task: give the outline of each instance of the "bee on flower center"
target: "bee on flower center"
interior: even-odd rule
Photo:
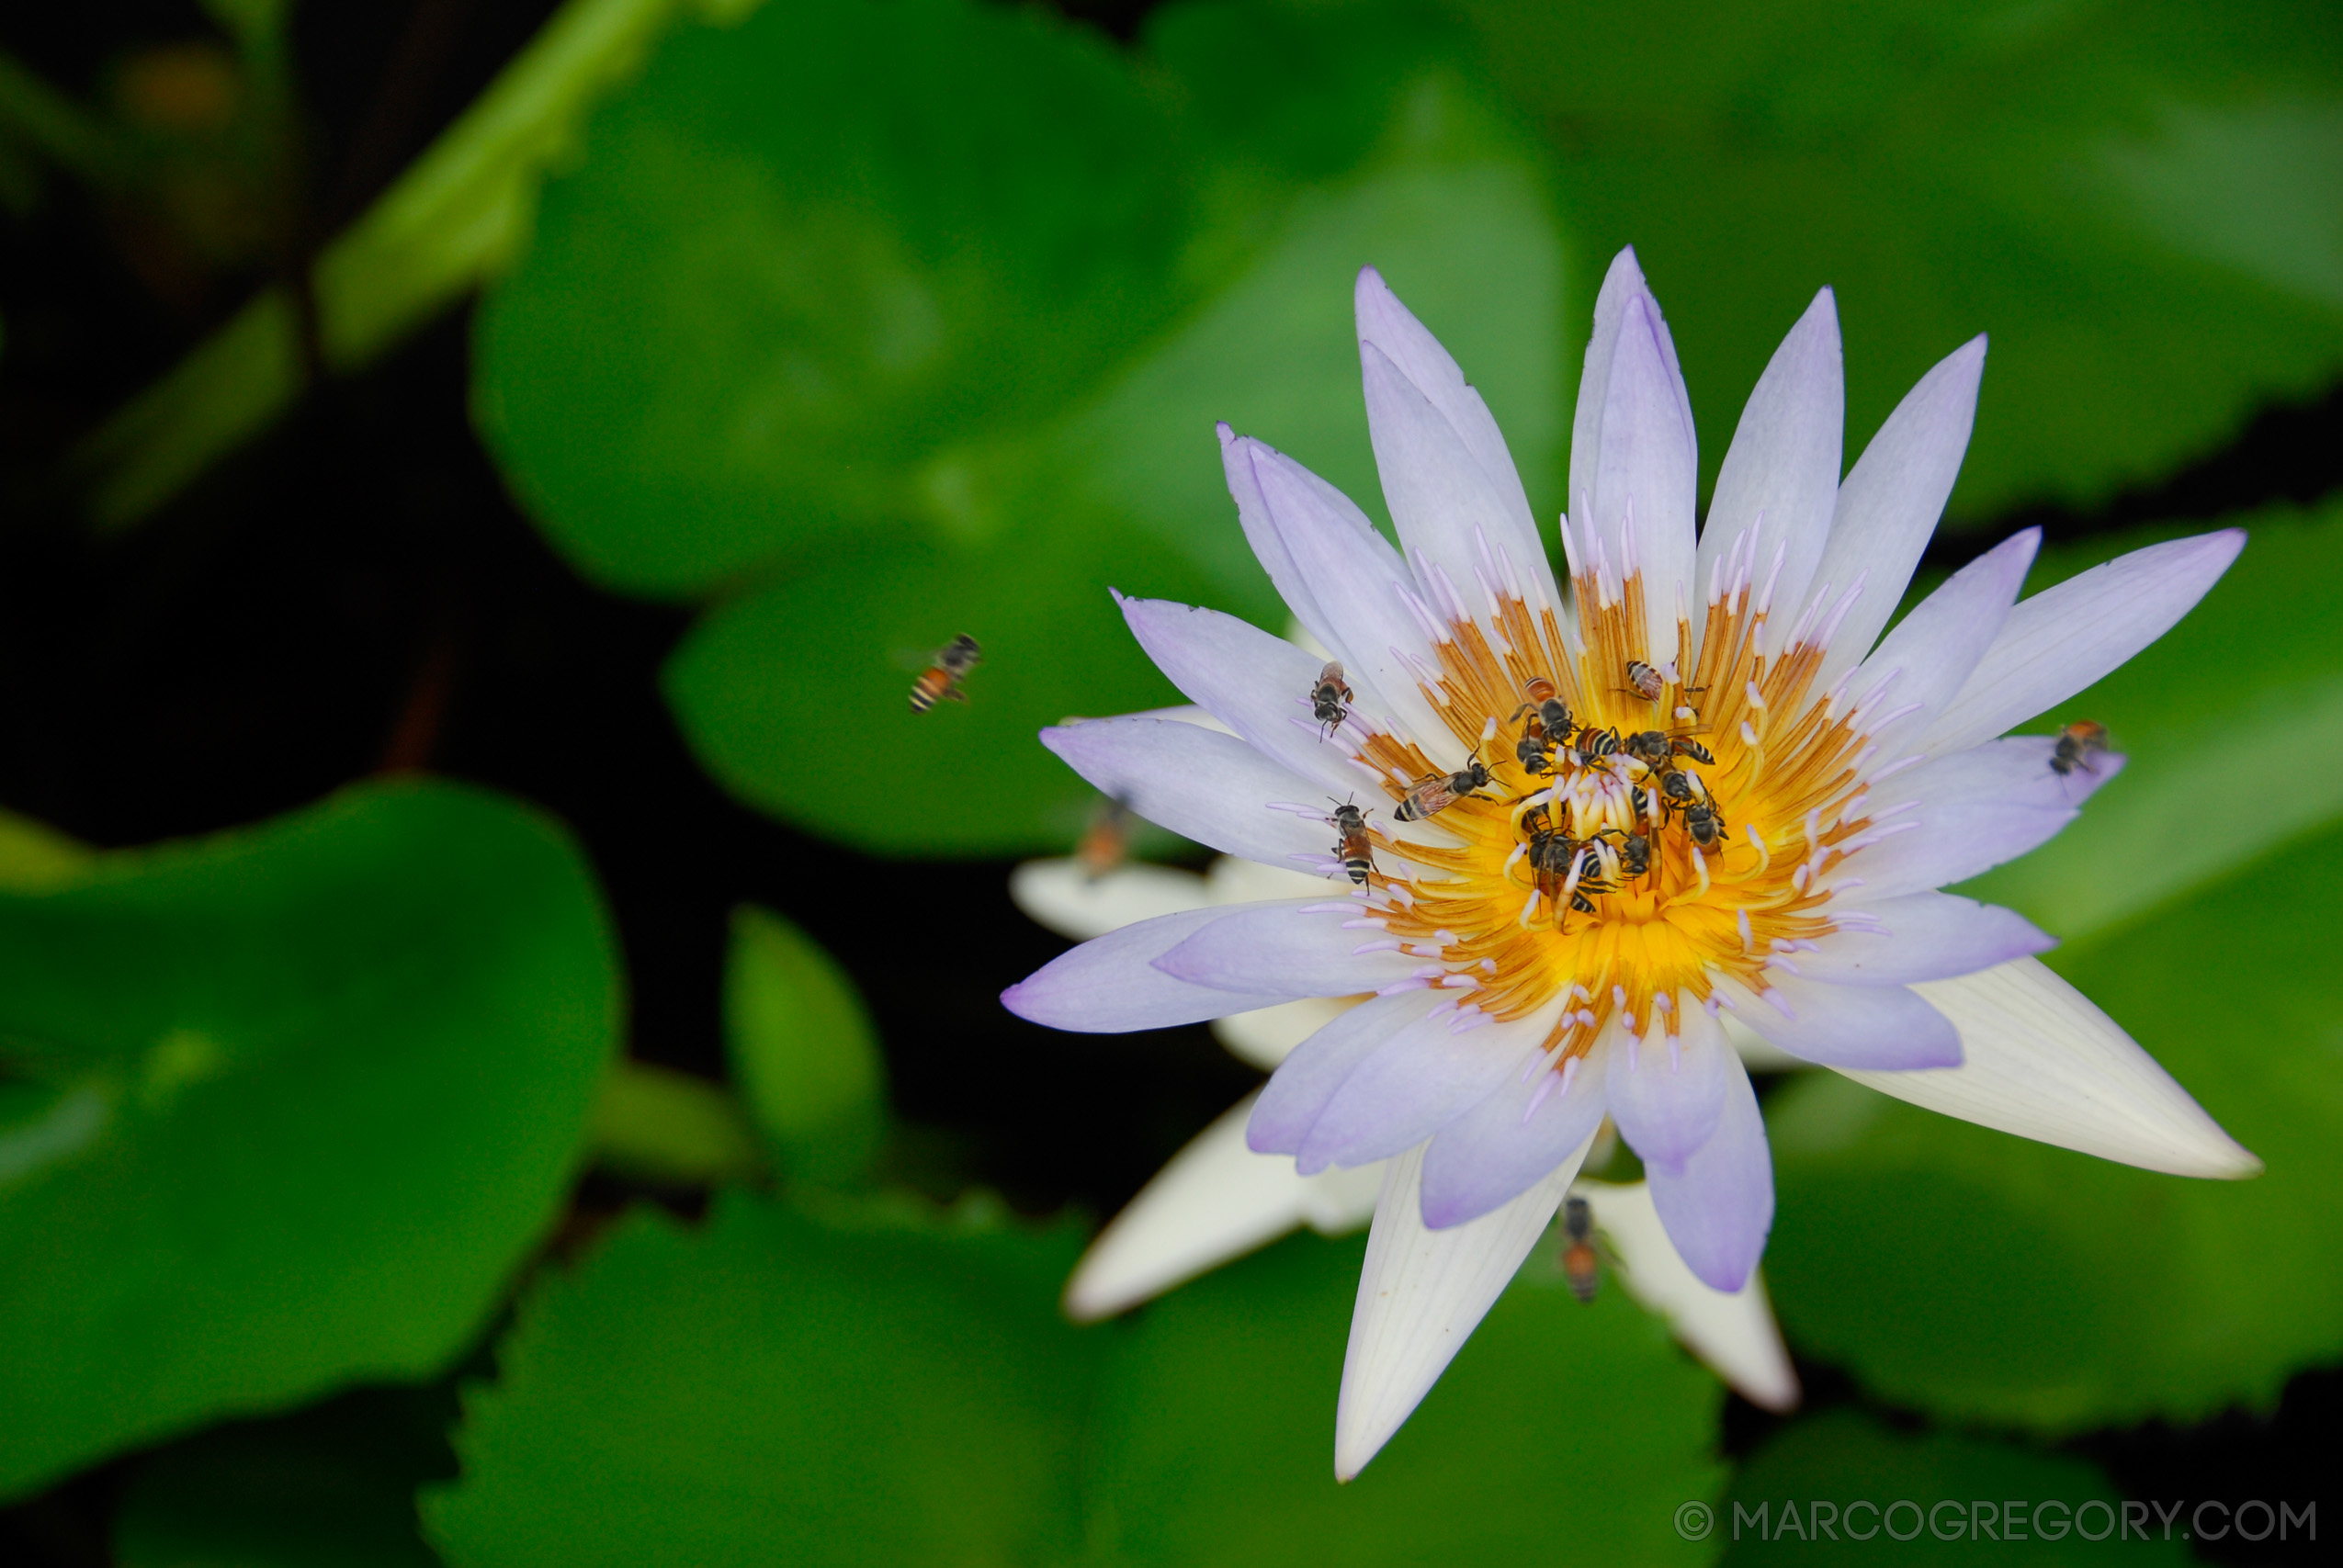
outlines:
[[[1516,744],[1516,756],[1524,771],[1534,775],[1550,772],[1554,748],[1567,741],[1577,727],[1571,710],[1555,696],[1552,682],[1537,678],[1526,683],[1523,694],[1527,699],[1508,722],[1520,722],[1527,716],[1522,735]]]
[[[1310,694],[1315,719],[1322,728],[1322,739],[1329,739],[1345,719],[1353,694],[1346,682],[1342,665],[1338,661],[1329,661],[1323,667]]]
[[[939,701],[947,699],[960,703],[967,700],[960,684],[982,656],[977,640],[964,633],[935,653],[932,663],[917,677],[909,698],[914,714],[928,712]]]
[[[1629,689],[1636,695],[1648,702],[1658,702],[1664,692],[1666,683],[1660,671],[1641,660],[1633,660],[1626,662],[1625,674]]]

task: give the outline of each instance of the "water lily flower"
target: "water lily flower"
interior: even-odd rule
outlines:
[[[1255,1095],[1247,1097],[1187,1144],[1095,1238],[1067,1285],[1066,1305],[1079,1322],[1110,1317],[1305,1224],[1329,1236],[1347,1234],[1369,1224],[1383,1185],[1382,1162],[1301,1176],[1291,1156],[1257,1154],[1244,1141]],[[1767,1409],[1787,1410],[1798,1403],[1800,1388],[1757,1273],[1734,1292],[1717,1292],[1694,1277],[1669,1243],[1645,1184],[1578,1181],[1571,1191],[1587,1199],[1612,1255],[1613,1273],[1629,1295],[1667,1320],[1679,1340],[1742,1395]],[[1072,859],[1026,862],[1011,874],[1011,896],[1026,915],[1062,935],[1086,941],[1145,919],[1213,906],[1309,895],[1316,881],[1302,874],[1223,857],[1205,874],[1133,862],[1101,876]],[[1319,1027],[1355,1003],[1351,999],[1307,998],[1212,1021],[1213,1032],[1239,1058],[1270,1071]]]
[[[1054,1027],[1106,1032],[1193,1022],[1302,998],[1367,995],[1285,1057],[1251,1111],[1249,1145],[1295,1157],[1301,1174],[1386,1161],[1338,1402],[1335,1472],[1354,1476],[1406,1419],[1546,1227],[1606,1115],[1643,1161],[1657,1217],[1692,1275],[1719,1292],[1738,1290],[1760,1257],[1774,1209],[1770,1156],[1757,1102],[1721,1013],[1796,1057],[1979,1123],[2178,1175],[2238,1177],[2259,1168],[2134,1041],[2033,957],[2053,941],[2013,912],[1937,892],[2045,841],[2122,765],[2121,756],[2004,732],[2087,687],[2162,634],[2202,595],[2243,545],[2235,530],[2152,546],[2019,601],[2038,537],[2027,531],[1986,552],[1886,629],[1952,485],[1971,429],[1985,341],[1959,347],[1919,381],[1841,479],[1841,376],[1834,303],[1826,289],[1793,328],[1749,400],[1698,533],[1693,422],[1668,329],[1630,251],[1613,263],[1599,295],[1574,421],[1561,546],[1571,581],[1565,599],[1498,425],[1456,364],[1369,268],[1355,300],[1370,434],[1399,549],[1343,494],[1273,448],[1222,428],[1223,460],[1246,538],[1295,617],[1341,665],[1342,703],[1330,724],[1314,711],[1321,659],[1211,609],[1121,599],[1132,632],[1178,688],[1232,733],[1148,715],[1069,724],[1041,739],[1095,786],[1156,823],[1231,855],[1330,877],[1328,894],[1159,915],[1085,942],[1003,994],[1013,1011]],[[1373,863],[1363,886],[1344,881],[1331,802],[1360,802]]]

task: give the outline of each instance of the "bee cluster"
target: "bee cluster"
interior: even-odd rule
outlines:
[[[1515,761],[1532,778],[1552,781],[1512,799],[1522,842],[1515,858],[1524,860],[1537,890],[1555,905],[1583,913],[1595,912],[1594,897],[1651,874],[1658,837],[1679,823],[1696,849],[1714,852],[1730,838],[1726,822],[1701,774],[1691,764],[1715,766],[1715,757],[1690,731],[1647,730],[1624,734],[1615,727],[1579,722],[1548,679],[1527,682],[1522,704],[1506,722],[1522,726],[1513,747]],[[1392,813],[1402,823],[1429,819],[1464,798],[1486,799],[1496,776],[1476,752],[1459,771],[1425,776],[1409,789]],[[1352,880],[1364,886],[1374,870],[1364,816],[1356,806],[1344,804],[1328,820],[1341,834],[1333,853]],[[1315,714],[1329,733],[1343,720],[1351,694],[1338,664],[1329,664],[1309,695]],[[1651,665],[1633,660],[1625,667],[1626,689],[1647,701],[1660,701],[1667,681]],[[1579,777],[1602,784],[1614,808],[1585,812],[1567,804]]]

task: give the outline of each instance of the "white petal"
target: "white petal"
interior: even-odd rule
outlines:
[[[1208,609],[1116,595],[1126,622],[1144,650],[1174,684],[1262,753],[1300,776],[1342,796],[1367,784],[1366,775],[1346,760],[1350,747],[1328,740],[1313,716],[1309,696],[1326,662],[1235,617]]]
[[[1240,1059],[1265,1071],[1273,1070],[1302,1043],[1357,1002],[1352,998],[1307,998],[1268,1008],[1233,1014],[1212,1021],[1211,1031],[1223,1045]]]
[[[1328,891],[1328,879],[1321,874],[1280,867],[1233,856],[1217,856],[1205,874],[1209,901],[1218,904],[1258,903],[1322,896]]]
[[[1070,1280],[1065,1295],[1066,1310],[1079,1322],[1113,1315],[1287,1233],[1326,1209],[1326,1201],[1312,1191],[1319,1182],[1296,1176],[1290,1156],[1255,1155],[1245,1144],[1244,1130],[1253,1104],[1251,1096],[1208,1126],[1170,1161],[1094,1240]]]
[[[1342,1482],[1355,1477],[1411,1414],[1544,1234],[1583,1158],[1584,1149],[1562,1163],[1550,1177],[1504,1207],[1465,1224],[1436,1231],[1425,1227],[1419,1209],[1422,1150],[1419,1147],[1390,1162],[1375,1215],[1347,1348],[1337,1416],[1335,1474]]]
[[[1288,868],[1332,863],[1333,830],[1314,807],[1324,793],[1239,739],[1191,725],[1138,716],[1088,720],[1042,730],[1040,740],[1102,792],[1153,823],[1228,853]]]
[[[1205,879],[1193,872],[1139,863],[1127,863],[1095,877],[1078,858],[1035,860],[1018,864],[1010,874],[1009,889],[1013,903],[1034,921],[1062,936],[1082,942],[1138,921],[1203,907],[1208,902]]]
[[[1580,1180],[1571,1190],[1588,1201],[1594,1223],[1609,1244],[1621,1284],[1632,1297],[1667,1320],[1678,1339],[1744,1397],[1764,1409],[1783,1413],[1796,1406],[1802,1393],[1759,1274],[1754,1273],[1737,1292],[1718,1292],[1694,1277],[1668,1238],[1645,1182],[1622,1185]]]
[[[1657,661],[1677,660],[1689,654],[1675,644],[1676,604],[1692,600],[1695,551],[1696,449],[1690,408],[1658,308],[1647,291],[1626,300],[1605,389],[1598,467],[1590,497],[1575,497],[1581,528],[1591,519],[1612,569],[1623,578],[1630,566],[1642,575],[1651,647],[1644,655]]]
[[[2056,945],[2055,941],[2012,910],[1943,893],[1925,892],[1862,905],[1831,903],[1831,916],[1842,928],[1816,941],[1816,951],[1800,951],[1792,961],[1803,978],[1836,985],[1898,986],[1972,973],[2018,957],[2037,954]]]
[[[2124,759],[2111,752],[2093,759],[2093,772],[2055,773],[2048,766],[2055,743],[2050,737],[2010,737],[1933,760],[1880,785],[1880,795],[1871,805],[1877,815],[1908,803],[1912,808],[1886,818],[1868,831],[1888,835],[1830,865],[1820,880],[1834,886],[1860,880],[1865,902],[1930,889],[1962,881],[2035,848],[2074,819],[2082,802],[2122,770]]]
[[[1380,934],[1375,931],[1344,929],[1366,907],[1343,899],[1339,909],[1319,904],[1251,906],[1200,928],[1195,934],[1154,961],[1157,969],[1191,983],[1284,1000],[1304,997],[1341,997],[1381,989],[1409,977],[1423,961],[1387,948],[1360,952]]]
[[[1914,987],[1959,1029],[1965,1056],[1960,1067],[1919,1072],[1848,1072],[1846,1076],[1889,1095],[1989,1127],[2117,1161],[2179,1175],[2233,1179],[2258,1174],[2262,1162],[2230,1138],[2167,1072],[2085,997],[2035,959],[2026,958],[1959,978],[1922,983]]]
[[[1902,757],[1909,744],[1962,687],[2004,625],[2040,543],[2040,529],[2030,527],[1964,566],[1899,622],[1859,669],[1849,689],[1866,714],[1864,726],[1883,758]]]
[[[1753,558],[1758,588],[1762,591],[1779,548],[1782,558],[1763,652],[1777,652],[1804,599],[1827,543],[1839,481],[1843,434],[1843,382],[1840,338],[1832,291],[1822,289],[1780,345],[1747,402],[1722,467],[1699,544],[1697,594],[1705,595],[1715,570],[1744,529],[1759,529]]]
[[[1257,479],[1252,442],[1237,436],[1224,421],[1216,426],[1221,447],[1226,479],[1238,508],[1240,525],[1254,554],[1294,617],[1321,644],[1333,641],[1330,626],[1300,569],[1273,521]]]
[[[1461,765],[1465,748],[1457,746],[1421,690],[1414,665],[1436,669],[1430,633],[1417,614],[1419,608],[1437,626],[1439,616],[1422,603],[1414,578],[1398,555],[1346,497],[1310,471],[1261,443],[1245,439],[1256,483],[1271,521],[1308,587],[1325,626],[1313,627],[1344,664],[1352,683],[1368,695],[1370,711],[1387,716],[1443,767]]]
[[[2244,531],[2232,529],[2145,547],[2097,566],[2021,602],[2012,610],[1998,637],[1953,700],[1918,739],[1917,748],[1934,755],[1957,750],[2001,734],[2092,684],[2158,638],[2187,613],[2227,569],[2246,542]]]
[[[1851,591],[1855,596],[1839,624],[1817,677],[1815,690],[1828,690],[1840,673],[1860,662],[1897,605],[1952,487],[1971,431],[1986,344],[1981,335],[1937,364],[1908,393],[1871,442],[1839,490],[1828,542],[1814,574],[1817,596],[1827,594],[1831,604]]]

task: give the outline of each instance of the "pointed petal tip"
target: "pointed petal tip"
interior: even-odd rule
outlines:
[[[1216,422],[1216,432],[1218,439],[1224,449],[1229,446],[1238,439],[1230,423],[1225,420]]]

